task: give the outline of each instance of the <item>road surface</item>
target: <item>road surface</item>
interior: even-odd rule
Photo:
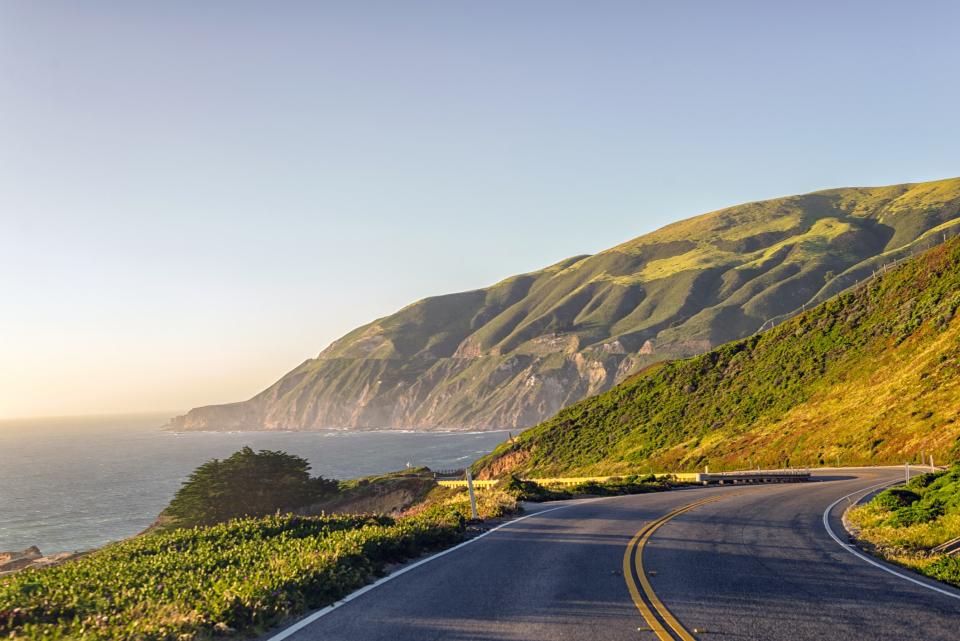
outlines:
[[[706,639],[710,641],[889,640],[960,640],[960,600],[911,582],[857,558],[830,537],[824,525],[824,511],[834,501],[854,491],[902,477],[902,467],[817,472],[811,483],[701,488],[662,493],[545,504],[531,508],[544,512],[512,523],[476,541],[415,568],[334,609],[295,632],[279,633],[292,641],[425,641],[508,640],[567,641]],[[839,519],[845,500],[827,516],[832,527],[845,540]],[[644,578],[636,570],[638,552]],[[658,605],[668,613],[657,614]]]

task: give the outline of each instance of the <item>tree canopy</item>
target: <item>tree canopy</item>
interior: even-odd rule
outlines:
[[[201,465],[193,471],[178,491],[164,513],[177,526],[209,525],[244,516],[261,516],[296,509],[337,491],[338,482],[320,477],[310,477],[310,463],[303,458],[280,451],[261,450],[256,452],[248,446],[225,459],[213,459]]]

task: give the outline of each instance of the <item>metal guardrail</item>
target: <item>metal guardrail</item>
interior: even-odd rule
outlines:
[[[468,487],[468,480],[437,480],[438,485],[446,487]],[[472,482],[475,488],[480,489],[484,489],[492,487],[499,483],[499,480],[473,480]]]
[[[542,486],[558,487],[579,485],[587,482],[605,483],[621,479],[628,475],[612,476],[574,477],[526,478],[521,480],[535,482]],[[692,482],[696,481],[697,473],[661,473],[653,475],[659,478],[671,477],[681,481]],[[438,479],[437,483],[442,486],[451,487],[467,487],[467,480],[442,480]],[[473,485],[478,488],[489,488],[499,482],[498,480],[474,480]]]
[[[956,556],[960,555],[960,537],[953,539],[945,542],[929,550],[930,553],[937,554],[945,554],[949,556]]]
[[[706,485],[714,483],[719,484],[771,483],[792,482],[803,482],[809,480],[811,476],[810,469],[786,469],[782,470],[752,470],[709,473],[698,473],[696,482]]]
[[[465,478],[466,468],[461,468],[457,469],[436,470],[432,472],[435,479],[458,479]]]
[[[711,472],[697,473],[701,475],[718,476],[810,476],[810,470],[807,468],[792,468],[788,469],[764,470],[754,470],[732,471],[709,473]]]

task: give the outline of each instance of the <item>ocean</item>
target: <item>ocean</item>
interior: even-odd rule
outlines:
[[[509,437],[507,432],[445,432],[423,433],[388,431],[368,432],[328,431],[306,432],[167,432],[159,428],[171,414],[133,415],[0,421],[0,551],[17,550],[36,544],[44,554],[89,549],[136,534],[150,525],[193,469],[211,458],[225,458],[246,444],[255,449],[283,450],[310,460],[313,475],[342,479],[397,470],[409,464],[437,469],[465,467]]]

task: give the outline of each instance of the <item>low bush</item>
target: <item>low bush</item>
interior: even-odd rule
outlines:
[[[521,501],[539,502],[568,499],[574,496],[569,492],[562,490],[549,488],[534,481],[528,480],[523,480],[515,476],[511,476],[502,487],[503,491]]]
[[[944,514],[943,507],[938,503],[926,505],[921,505],[913,504],[909,506],[896,509],[890,517],[886,520],[884,524],[896,528],[904,527],[931,522]]]
[[[952,556],[943,556],[936,560],[925,568],[925,573],[934,578],[956,585],[960,585],[960,557]]]
[[[934,472],[928,472],[912,477],[906,485],[907,488],[913,490],[921,490],[927,487],[942,475]]]
[[[539,502],[568,499],[583,496],[609,496],[644,493],[669,489],[673,486],[668,481],[658,480],[653,474],[644,477],[634,476],[614,478],[604,482],[591,480],[570,486],[559,487],[542,484],[533,480],[523,480],[513,475],[503,484],[503,490],[520,500],[526,501]]]
[[[658,480],[653,474],[644,477],[630,476],[618,479],[612,479],[606,482],[589,481],[569,488],[570,493],[576,495],[616,496],[614,495],[636,494],[660,491],[673,487],[669,482]]]
[[[890,510],[906,507],[911,505],[921,497],[918,494],[910,490],[903,488],[891,488],[880,493],[871,501],[875,507]]]

